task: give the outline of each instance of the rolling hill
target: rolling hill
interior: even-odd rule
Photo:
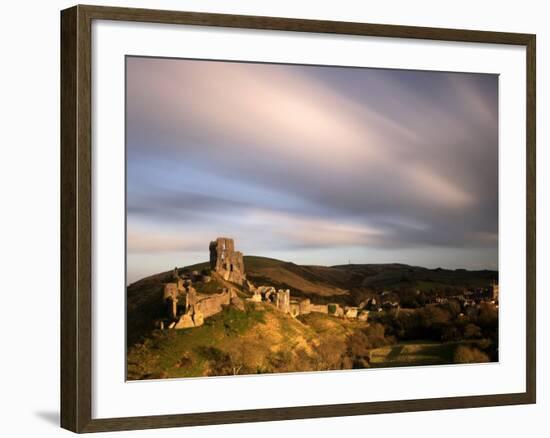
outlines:
[[[392,323],[374,315],[371,322],[345,319],[319,313],[312,313],[294,318],[277,310],[272,304],[244,302],[244,309],[231,304],[196,328],[180,330],[159,330],[154,328],[154,321],[163,315],[162,297],[163,283],[172,281],[172,271],[166,271],[142,279],[127,286],[127,367],[129,380],[142,379],[313,370],[451,363],[457,348],[465,342],[438,342],[422,340],[395,344],[395,336],[384,334],[384,328],[392,330]],[[309,297],[313,303],[333,303],[357,305],[367,296],[389,290],[396,293],[413,290],[442,292],[487,287],[498,278],[498,272],[437,269],[431,269],[401,264],[374,264],[327,266],[303,266],[288,262],[263,257],[245,256],[244,260],[247,278],[257,286],[268,285],[291,290],[292,297]],[[241,288],[214,275],[209,284],[194,283],[199,292],[208,294],[223,286],[235,287],[242,299],[250,295]],[[179,269],[183,271],[201,271],[210,267],[206,262]],[[417,312],[406,308],[402,313],[408,321],[419,318],[407,318],[405,314]]]
[[[294,296],[304,296],[324,302],[335,301],[350,304],[355,303],[354,295],[361,295],[366,292],[380,292],[384,290],[417,289],[425,292],[449,289],[480,288],[487,287],[494,281],[498,281],[498,272],[490,270],[471,271],[463,269],[452,270],[439,268],[433,269],[403,264],[352,264],[331,266],[301,265],[265,257],[245,256],[244,259],[247,276],[255,285],[265,284],[280,288],[290,288]],[[186,267],[190,270],[200,270],[209,267],[208,262]],[[163,274],[169,275],[170,271]]]
[[[498,272],[486,270],[478,271],[438,269],[432,269],[402,264],[352,264],[327,267],[321,266],[299,265],[289,262],[259,256],[245,256],[244,260],[247,278],[257,285],[269,285],[278,288],[290,289],[292,297],[308,297],[315,303],[324,303],[335,302],[345,305],[357,305],[368,296],[387,290],[399,291],[409,289],[421,290],[425,292],[487,287],[493,281],[498,279]],[[170,281],[172,274],[171,270],[146,277],[127,286],[127,304],[128,344],[133,343],[150,329],[152,320],[160,316],[159,298],[163,283]],[[181,268],[187,271],[209,269],[209,263],[205,262]]]
[[[184,330],[156,330],[141,342],[128,349],[128,380],[184,377],[320,370],[351,368],[352,363],[345,363],[346,340],[354,331],[368,327],[367,322],[351,321],[322,314],[310,315],[306,318],[294,318],[275,309],[272,305],[264,303],[247,303],[245,311],[229,306],[220,313],[206,320],[201,327]]]

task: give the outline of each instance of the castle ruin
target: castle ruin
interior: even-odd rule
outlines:
[[[348,306],[342,307],[336,303],[326,304],[313,304],[309,298],[292,298],[289,288],[276,290],[273,286],[262,285],[257,287],[246,278],[243,256],[241,252],[235,251],[233,239],[220,237],[209,244],[211,273],[194,271],[181,274],[176,266],[173,271],[171,281],[163,285],[163,300],[166,306],[165,317],[157,323],[160,328],[179,329],[197,327],[203,324],[204,320],[222,311],[225,306],[234,305],[242,310],[245,309],[243,300],[238,296],[239,291],[250,303],[266,303],[273,306],[282,313],[295,317],[313,312],[322,313],[338,317],[366,321],[369,313],[366,309]],[[218,291],[214,293],[199,293],[193,285],[209,283],[216,276],[220,282],[229,282],[220,286]],[[230,283],[242,286],[233,288]]]
[[[246,278],[243,257],[242,253],[234,250],[234,240],[230,238],[219,237],[214,241],[210,242],[209,248],[210,252],[210,264],[211,270],[218,273],[227,281],[242,285]]]

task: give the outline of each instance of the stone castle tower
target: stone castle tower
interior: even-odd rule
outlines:
[[[242,285],[246,278],[243,257],[242,253],[234,250],[234,243],[233,239],[220,237],[210,243],[209,247],[210,251],[210,265],[211,269],[221,275],[226,280]]]

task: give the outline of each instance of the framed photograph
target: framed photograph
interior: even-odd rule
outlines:
[[[483,31],[88,6],[76,6],[61,12],[61,417],[63,427],[77,433],[535,403],[535,35]]]

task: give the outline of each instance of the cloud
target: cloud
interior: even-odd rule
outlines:
[[[414,186],[418,190],[417,197],[421,198],[426,195],[432,203],[450,205],[457,208],[464,208],[475,203],[475,197],[456,184],[452,184],[448,179],[434,172],[424,165],[416,164],[406,168],[406,172]]]
[[[179,234],[165,232],[161,230],[157,231],[136,228],[138,229],[129,229],[127,236],[127,250],[132,253],[156,253],[196,251],[204,250],[205,244],[204,236],[183,236]]]
[[[269,230],[275,239],[282,239],[287,242],[287,246],[314,247],[325,247],[366,245],[377,242],[384,235],[383,231],[364,224],[350,223],[344,223],[340,220],[332,220],[315,217],[310,217],[285,213],[262,210],[252,210],[242,221],[260,228]]]
[[[448,248],[493,246],[497,258],[497,242],[486,237],[498,234],[498,82],[496,76],[485,75],[298,66],[140,58],[128,58],[127,105],[128,221],[153,230],[160,228],[219,235],[222,230],[237,236],[251,251],[288,248],[353,245],[395,249],[435,245]],[[175,246],[187,252],[184,242]],[[170,239],[165,246],[174,246]]]

